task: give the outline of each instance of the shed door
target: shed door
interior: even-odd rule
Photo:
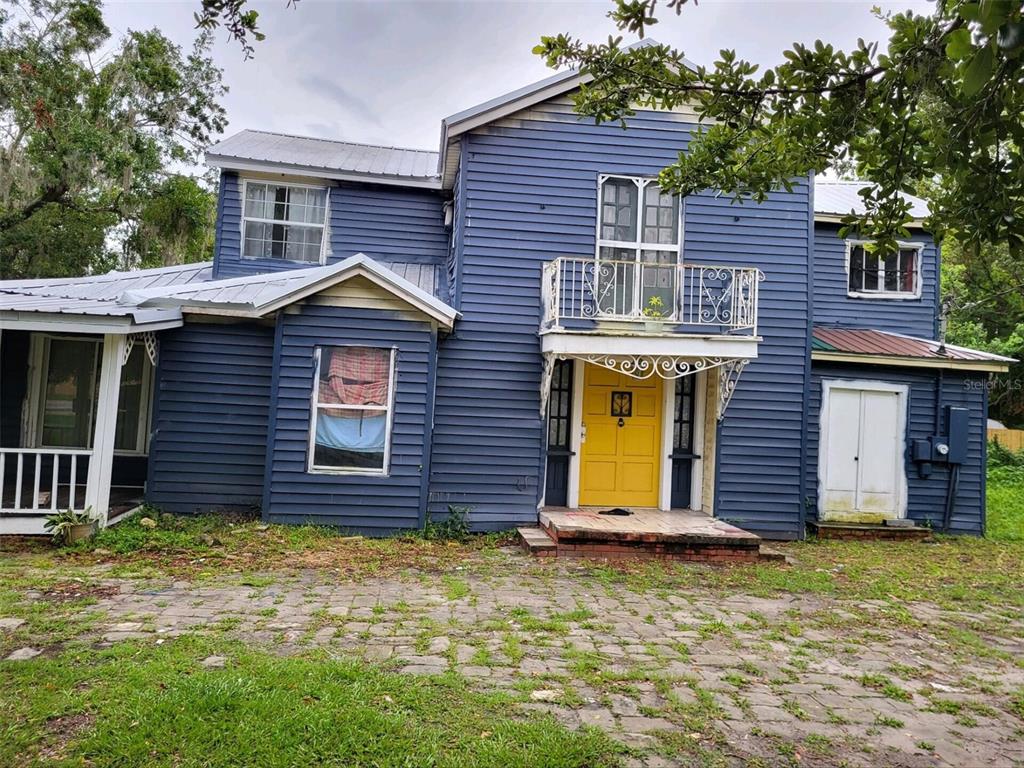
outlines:
[[[906,392],[904,388],[886,386],[863,388],[826,382],[823,411],[819,476],[820,514],[823,521],[870,522],[903,517],[903,444]]]

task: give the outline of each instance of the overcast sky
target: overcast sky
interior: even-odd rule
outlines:
[[[606,16],[609,0],[478,2],[353,2],[346,0],[300,0],[296,8],[286,8],[286,0],[249,1],[258,11],[267,40],[256,44],[255,60],[243,61],[240,47],[219,30],[215,55],[230,89],[225,101],[230,123],[228,134],[247,128],[389,145],[435,149],[439,139],[439,121],[446,116],[552,74],[531,51],[542,35],[566,32],[594,42],[617,32]],[[885,26],[871,15],[872,2],[824,0],[818,2],[723,0],[702,0],[698,6],[686,5],[680,18],[668,13],[648,36],[678,46],[693,62],[711,63],[721,48],[733,48],[744,58],[766,65],[778,63],[781,51],[795,41],[812,42],[818,38],[849,49],[859,37],[872,41],[885,39]],[[106,19],[114,31],[156,27],[187,48],[195,36],[193,16],[200,0],[106,0]],[[928,11],[929,3],[906,0],[882,5],[884,9]]]

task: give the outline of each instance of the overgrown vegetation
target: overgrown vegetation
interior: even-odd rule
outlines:
[[[1024,541],[1024,452],[1013,452],[994,442],[989,442],[987,492],[987,526],[986,535],[991,539],[1005,541]]]

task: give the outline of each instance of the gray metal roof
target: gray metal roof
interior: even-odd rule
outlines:
[[[145,307],[174,307],[187,312],[204,312],[242,316],[261,317],[356,275],[366,276],[385,289],[450,327],[457,315],[456,311],[428,290],[412,282],[394,269],[384,265],[363,254],[357,254],[335,264],[231,278],[192,285],[146,288],[126,292],[121,299],[122,303]],[[400,268],[413,278],[436,280],[436,275],[418,265],[403,264]]]
[[[10,319],[10,313],[26,313],[97,317],[122,318],[138,324],[172,321],[180,317],[180,313],[172,310],[143,308],[118,302],[122,295],[128,290],[199,284],[212,278],[212,263],[201,263],[128,272],[112,272],[101,275],[72,278],[50,278],[0,281],[0,312]]]
[[[827,216],[844,216],[852,213],[863,214],[865,209],[858,192],[866,187],[870,187],[872,183],[865,181],[836,181],[821,179],[815,179],[814,203],[815,213]],[[926,202],[920,198],[904,193],[903,197],[911,202],[911,215],[916,219],[925,219],[929,212]]]
[[[244,130],[208,148],[206,160],[212,166],[254,170],[257,165],[291,171],[306,171],[312,175],[435,186],[439,184],[437,172],[438,154],[433,151],[364,144],[251,130]]]

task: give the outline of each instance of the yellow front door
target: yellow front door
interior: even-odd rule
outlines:
[[[662,384],[660,377],[638,380],[596,365],[586,365],[584,373],[583,404],[583,421],[585,438],[581,444],[580,479],[580,506],[655,507],[659,505]]]

